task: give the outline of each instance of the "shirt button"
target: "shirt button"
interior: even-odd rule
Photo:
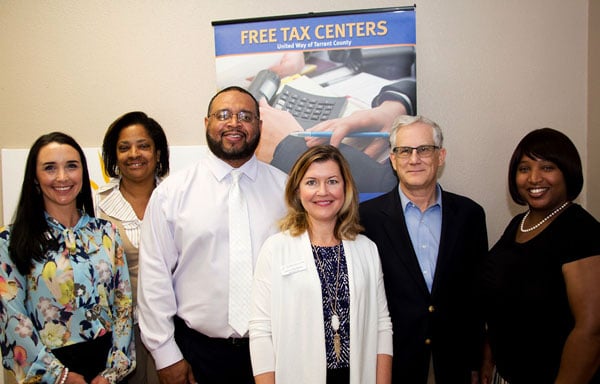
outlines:
[[[435,311],[435,307],[432,305],[431,304],[428,308],[428,310],[431,314],[432,313]]]

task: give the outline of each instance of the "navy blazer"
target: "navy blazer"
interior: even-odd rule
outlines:
[[[426,384],[431,353],[433,357],[436,384],[453,384],[470,383],[471,371],[478,371],[480,367],[484,328],[475,298],[476,273],[488,250],[488,243],[484,209],[472,200],[462,196],[442,191],[442,225],[438,256],[431,294],[428,289],[416,256],[405,221],[397,186],[388,193],[360,204],[360,217],[366,235],[376,243],[381,258],[389,310],[393,325],[393,384]]]

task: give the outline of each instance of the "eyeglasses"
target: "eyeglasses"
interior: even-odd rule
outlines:
[[[417,147],[412,147],[404,146],[394,147],[392,150],[393,153],[400,158],[409,158],[412,154],[415,149],[417,154],[421,158],[428,158],[433,156],[435,150],[440,149],[440,146],[430,145],[421,145]]]
[[[246,111],[241,111],[235,114],[231,111],[227,109],[223,109],[208,115],[209,117],[214,116],[217,120],[222,121],[228,121],[232,119],[234,115],[237,117],[238,122],[250,123],[259,116],[255,116],[252,112]]]

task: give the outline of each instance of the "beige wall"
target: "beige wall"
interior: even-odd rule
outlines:
[[[171,145],[203,144],[203,116],[208,100],[215,90],[212,21],[311,12],[398,6],[397,0],[347,0],[343,2],[330,0],[264,1],[222,0],[216,3],[196,0],[152,1],[73,1],[1,0],[0,8],[0,146],[4,148],[27,148],[43,131],[60,130],[73,134],[83,146],[98,146],[108,124],[123,112],[141,109],[152,115],[166,128]],[[507,162],[516,143],[528,130],[549,125],[567,133],[578,147],[588,170],[600,167],[600,152],[594,149],[600,144],[600,108],[593,108],[600,99],[600,3],[592,0],[532,0],[526,1],[454,0],[413,0],[403,5],[417,4],[418,89],[420,113],[437,120],[445,131],[448,156],[441,182],[446,189],[470,196],[482,204],[486,210],[491,244],[499,237],[510,216],[520,210],[510,202],[506,187]],[[600,218],[600,176],[589,170],[580,202]]]
[[[71,1],[1,0],[0,8],[0,147],[27,147],[43,132],[61,130],[71,133],[85,146],[98,146],[108,124],[124,112],[136,109],[144,110],[156,118],[167,130],[170,144],[203,144],[203,116],[208,101],[215,89],[213,32],[210,21],[287,14],[403,5],[394,0],[348,0],[342,3],[330,0],[306,0],[298,2],[222,0],[216,4],[193,0],[163,1]],[[446,189],[470,196],[482,204],[487,211],[490,243],[497,239],[511,215],[520,210],[511,203],[506,190],[506,170],[509,157],[518,140],[529,130],[544,126],[559,128],[573,139],[585,159],[588,154],[586,140],[600,141],[598,132],[586,127],[597,126],[598,116],[587,119],[588,49],[588,0],[483,1],[479,0],[424,0],[405,2],[417,5],[418,92],[420,113],[437,120],[445,131],[448,159],[441,181]],[[598,154],[588,164],[598,163]],[[586,203],[585,193],[579,201]]]
[[[587,143],[588,153],[587,192],[587,207],[596,218],[600,219],[600,150],[597,149],[600,145],[600,1],[592,0],[589,3],[589,23],[588,68],[589,72],[588,85],[588,138]]]

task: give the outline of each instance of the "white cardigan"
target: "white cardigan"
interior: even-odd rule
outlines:
[[[251,359],[254,375],[275,371],[276,384],[326,384],[326,356],[321,286],[307,232],[297,237],[291,237],[287,231],[270,236],[262,246],[255,269],[252,293],[252,308],[249,326]],[[378,353],[392,355],[392,325],[388,311],[379,256],[375,244],[364,236],[360,235],[353,241],[342,241],[348,266],[350,301],[350,384],[367,384],[376,382],[376,366]]]

